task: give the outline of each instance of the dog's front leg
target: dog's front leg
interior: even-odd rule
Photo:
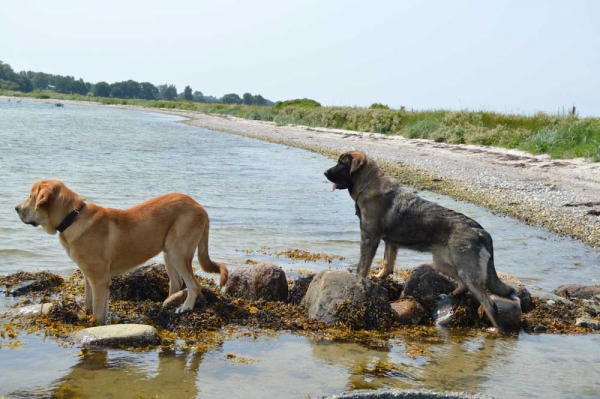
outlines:
[[[94,279],[89,279],[93,296],[92,304],[93,310],[94,324],[104,325],[106,322],[107,305],[109,296],[110,278],[110,274],[105,276],[101,276]]]
[[[381,239],[379,236],[375,236],[366,232],[361,230],[361,238],[360,257],[358,265],[358,275],[364,278],[366,278],[368,274],[374,257]]]
[[[380,278],[384,278],[393,273],[394,268],[397,255],[397,248],[394,246],[386,242],[385,245],[385,250],[384,255],[383,266],[382,270],[378,273],[376,277]]]

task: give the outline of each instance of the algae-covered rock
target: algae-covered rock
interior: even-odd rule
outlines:
[[[315,275],[311,274],[303,277],[300,277],[293,281],[288,284],[288,297],[287,302],[295,305],[299,305],[306,294],[307,290]]]
[[[343,325],[353,329],[371,329],[388,328],[393,322],[395,318],[390,306],[386,290],[367,279],[342,271],[323,271],[316,275],[310,285],[302,303],[307,310],[310,319],[332,325]]]
[[[169,289],[169,278],[164,264],[155,263],[140,267],[131,272],[121,275],[111,277],[110,294],[111,299],[130,301],[139,301],[150,300],[154,302],[162,302],[168,297]]]
[[[242,298],[250,300],[255,300],[262,299],[272,301],[286,301],[288,297],[288,287],[285,272],[277,265],[270,263],[259,263],[250,267],[240,267],[235,269],[230,273],[228,281],[225,287],[225,292],[234,297]]]
[[[433,303],[437,301],[441,294],[451,294],[458,284],[450,278],[434,269],[431,264],[421,264],[412,270],[405,284],[402,298],[410,296],[421,302],[426,302]]]
[[[531,294],[524,284],[517,278],[513,276],[504,273],[498,272],[498,276],[502,282],[511,286],[516,289],[516,294],[520,301],[521,309],[523,313],[527,313],[533,309],[533,304]]]
[[[16,273],[0,278],[0,285],[6,285],[6,294],[10,296],[20,296],[32,293],[50,291],[60,286],[64,283],[64,279],[60,276],[46,271],[32,273],[21,271]]]

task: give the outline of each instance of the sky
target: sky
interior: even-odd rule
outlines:
[[[180,93],[188,85],[206,95],[242,94],[248,92],[276,101],[298,98],[311,98],[325,105],[368,106],[376,101],[394,108],[476,110],[529,114],[541,111],[555,114],[576,105],[580,116],[600,116],[600,1],[592,0],[430,0],[372,0],[366,1],[344,0],[169,0],[109,0],[97,1],[65,0],[3,1],[0,10],[0,60],[11,65],[15,71],[29,70],[71,76],[93,83],[104,81],[111,83],[130,79],[158,84],[175,84]]]

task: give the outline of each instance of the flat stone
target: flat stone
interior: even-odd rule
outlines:
[[[491,397],[479,394],[470,394],[463,392],[437,392],[429,390],[412,390],[392,389],[384,388],[386,389],[370,390],[357,390],[339,395],[333,395],[328,399],[491,399]]]
[[[597,295],[600,295],[600,286],[596,285],[590,286],[592,285],[567,284],[558,287],[555,291],[555,294],[565,298],[592,299]]]
[[[95,346],[100,346],[115,347],[128,346],[141,347],[149,345],[157,344],[159,340],[156,329],[151,326],[139,324],[116,324],[110,325],[87,328],[79,331],[74,334],[75,341],[84,345]]]
[[[532,298],[540,300],[550,305],[554,305],[556,303],[562,303],[568,305],[573,303],[570,300],[551,293],[546,292],[532,289],[530,292]],[[548,303],[551,301],[553,303]]]
[[[53,308],[54,304],[50,303],[41,303],[43,304],[38,304],[26,306],[21,308],[17,309],[17,313],[24,315],[31,316],[40,314],[47,315]]]

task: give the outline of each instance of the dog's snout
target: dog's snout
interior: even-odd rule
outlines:
[[[15,206],[15,211],[18,213],[20,209],[19,205]]]

